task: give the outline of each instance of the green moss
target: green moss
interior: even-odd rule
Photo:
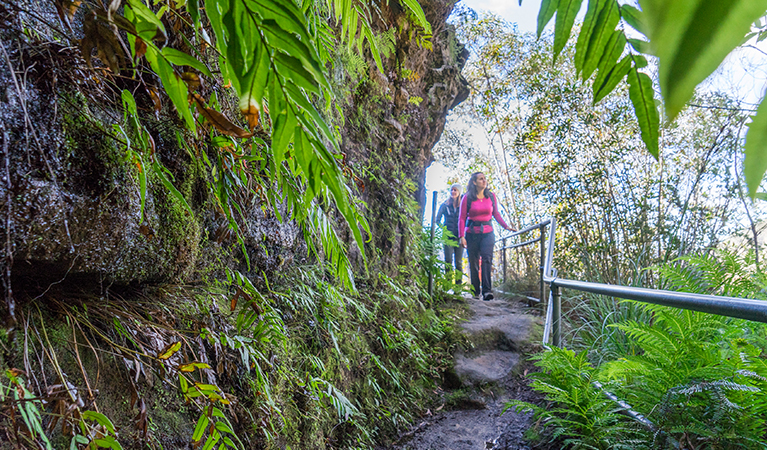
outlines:
[[[62,130],[64,141],[58,155],[61,160],[61,166],[64,171],[63,183],[70,189],[81,191],[87,189],[89,194],[102,195],[109,192],[115,184],[125,181],[124,173],[121,169],[124,163],[125,153],[110,136],[112,133],[111,126],[105,124],[89,107],[87,100],[80,92],[60,94],[59,101]]]
[[[176,277],[182,280],[190,276],[195,266],[200,253],[200,244],[202,231],[200,223],[196,219],[186,208],[182,202],[174,196],[154,178],[152,182],[152,191],[155,201],[156,214],[158,219],[156,234],[162,244],[160,251],[172,262]]]

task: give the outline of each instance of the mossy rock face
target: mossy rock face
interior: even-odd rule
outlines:
[[[63,278],[85,280],[101,285],[188,281],[198,279],[195,272],[206,271],[207,260],[216,259],[241,272],[267,276],[307,257],[301,231],[291,222],[280,223],[257,199],[239,216],[242,245],[228,229],[228,220],[214,207],[207,174],[176,141],[176,132],[182,132],[182,125],[166,100],[160,120],[151,118],[152,103],[133,81],[116,77],[113,86],[96,83],[83,66],[77,51],[54,42],[37,43],[14,23],[0,35],[16,73],[30,70],[19,91],[9,65],[0,66],[0,124],[2,144],[8,148],[11,183],[0,183],[0,205],[5,211],[10,198],[10,231],[2,220],[0,231],[9,233],[13,242],[13,274],[19,286],[45,287]],[[413,258],[407,252],[417,234],[425,201],[424,170],[431,161],[431,149],[443,130],[447,111],[468,92],[460,73],[464,60],[445,21],[453,6],[451,1],[422,2],[427,19],[435,26],[430,50],[409,39],[409,23],[403,10],[390,5],[382,7],[383,18],[400,26],[394,51],[385,61],[382,74],[371,60],[366,78],[357,84],[341,107],[344,117],[342,148],[365,187],[359,193],[373,233],[366,254],[377,255],[378,266],[391,274]],[[114,127],[125,126],[119,91],[125,88],[133,92],[156,147],[153,152],[170,173],[176,187],[194,212],[190,212],[150,173],[143,219],[140,204],[139,169],[128,155],[125,138]],[[56,21],[53,6],[40,13]],[[353,241],[344,225],[340,233],[347,242]]]
[[[426,202],[425,169],[433,161],[432,150],[442,133],[449,110],[467,97],[469,90],[466,82],[460,74],[467,56],[463,46],[456,42],[454,32],[445,22],[453,7],[453,1],[420,1],[426,17],[433,26],[432,48],[428,49],[407,38],[408,24],[401,11],[382,7],[382,14],[388,15],[390,21],[401,25],[394,52],[384,63],[388,68],[385,74],[372,70],[368,79],[360,83],[344,108],[346,124],[343,130],[343,147],[353,164],[358,167],[366,188],[359,194],[367,205],[366,215],[371,225],[372,239],[368,246],[368,254],[377,255],[379,266],[388,273],[395,273],[398,266],[412,264],[413,255],[408,254],[412,243],[420,231],[420,224]]]
[[[141,220],[137,167],[127,160],[126,152],[104,131],[110,124],[90,111],[82,98],[56,104],[57,100],[40,94],[33,97],[38,108],[58,109],[59,121],[45,124],[44,137],[47,146],[36,149],[25,146],[30,133],[11,117],[4,117],[4,126],[11,131],[8,135],[10,156],[17,164],[11,166],[12,191],[11,232],[14,243],[15,276],[25,285],[30,282],[42,286],[67,276],[118,283],[165,281],[184,276],[195,266],[202,229],[194,217],[156,180],[150,180],[145,211],[145,222]],[[0,193],[4,201],[8,196],[7,187],[3,186]],[[0,103],[0,109],[13,108],[9,105]]]
[[[10,213],[10,221],[0,221],[0,232],[11,234],[14,290],[20,293],[26,290],[34,297],[50,285],[65,280],[85,290],[103,291],[104,286],[153,283],[195,281],[204,273],[223,275],[223,267],[267,276],[307,254],[299,229],[291,222],[280,223],[269,209],[263,210],[259,201],[249,203],[240,226],[247,258],[223,215],[217,214],[204,168],[181,147],[175,133],[185,133],[178,123],[147,118],[144,123],[156,144],[155,155],[168,170],[168,176],[192,211],[163,184],[162,180],[145,165],[141,169],[129,155],[127,143],[115,127],[124,126],[119,98],[108,97],[101,105],[88,95],[107,95],[102,92],[90,92],[62,82],[55,87],[47,77],[77,65],[77,59],[68,54],[68,59],[35,61],[34,81],[25,84],[24,99],[20,98],[7,64],[0,67],[0,81],[5,87],[0,96],[0,146],[7,150],[10,179],[0,183],[0,207]],[[20,67],[30,57],[28,44],[6,35],[6,48],[21,49],[11,53],[12,62]],[[147,188],[142,218],[139,170],[147,171]],[[215,270],[208,267],[213,261],[219,266]],[[283,217],[291,216],[283,207]]]

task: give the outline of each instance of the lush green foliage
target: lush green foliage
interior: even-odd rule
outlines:
[[[620,334],[612,337],[599,336],[587,328],[579,343],[588,347],[577,354],[570,350],[554,349],[536,357],[543,373],[535,375],[534,387],[558,405],[548,411],[539,408],[535,411],[555,428],[555,435],[568,436],[574,446],[583,445],[589,448],[609,448],[626,438],[642,438],[633,448],[667,448],[674,445],[692,448],[762,448],[767,434],[767,364],[764,359],[767,349],[764,324],[659,306],[638,305],[628,301],[632,307],[625,312],[625,303],[611,312],[606,307],[601,320]],[[673,263],[656,268],[670,288],[694,292],[757,298],[764,298],[765,275],[742,258],[726,253],[681,258]],[[608,406],[585,415],[586,406],[600,405],[602,389],[612,392],[653,423],[654,429],[649,431],[625,417],[617,418]],[[604,434],[610,436],[601,447],[590,439]],[[587,362],[588,357],[599,362],[595,367]],[[604,385],[598,388],[591,381],[601,381]],[[608,315],[618,315],[618,320]]]
[[[382,275],[361,281],[363,288],[352,294],[333,278],[325,267],[300,267],[273,283],[272,289],[256,289],[247,277],[230,270],[227,281],[210,287],[169,286],[146,293],[154,299],[148,302],[146,297],[119,299],[78,298],[67,302],[50,301],[19,313],[29,326],[22,331],[29,358],[23,359],[23,372],[15,369],[0,377],[0,430],[27,448],[119,448],[132,442],[160,449],[167,436],[185,436],[201,448],[368,448],[393,437],[427,406],[434,387],[448,366],[459,333],[452,328],[456,318],[445,305],[435,302],[432,309],[424,306],[421,287]],[[44,388],[39,373],[67,381]],[[74,342],[73,352],[65,349]]]
[[[146,196],[153,180],[158,181],[192,213],[183,195],[175,188],[171,174],[156,155],[157,149],[140,116],[135,95],[149,96],[157,114],[163,110],[164,93],[192,135],[179,136],[179,142],[194,162],[207,170],[209,188],[216,201],[215,209],[223,212],[248,259],[241,230],[252,202],[257,200],[265,210],[269,206],[278,220],[294,219],[303,230],[313,255],[331,261],[337,275],[353,288],[352,270],[347,257],[347,245],[337,234],[336,216],[341,215],[348,225],[350,234],[364,258],[364,233],[370,233],[366,220],[362,217],[351,188],[358,180],[338,146],[340,133],[328,119],[338,98],[328,79],[328,70],[340,49],[355,47],[360,56],[369,48],[378,70],[383,70],[382,57],[392,52],[391,32],[380,38],[373,31],[385,17],[379,4],[369,2],[230,0],[155,2],[150,6],[140,0],[123,0],[108,2],[56,2],[59,14],[68,26],[79,10],[85,16],[80,48],[88,66],[92,64],[91,53],[96,50],[102,63],[109,66],[112,73],[103,72],[106,83],[116,84],[113,77],[127,74],[133,81],[130,90],[122,89],[125,123],[116,125],[119,140],[125,142],[131,163],[136,165],[141,197],[142,221]],[[430,45],[431,28],[418,2],[407,0],[401,3],[413,24],[409,37],[425,47]],[[244,128],[230,104],[233,95],[248,124]],[[122,42],[122,36],[127,36],[129,52]],[[399,24],[384,24],[387,30]],[[161,83],[152,82],[155,75]]]
[[[543,418],[543,425],[552,429],[551,439],[561,438],[564,445],[574,448],[595,449],[627,449],[642,448],[641,442],[635,439],[636,433],[619,413],[620,409],[613,401],[604,396],[601,389],[594,385],[599,372],[586,360],[586,352],[575,353],[571,350],[555,348],[531,357],[543,371],[531,374],[534,389],[545,394],[553,404],[543,407],[520,401],[510,401],[504,410],[510,408],[534,411],[538,417]]]
[[[748,41],[764,40],[763,23],[756,21],[765,15],[765,4],[757,1],[745,1],[728,3],[679,0],[639,0],[640,8],[614,0],[589,0],[583,25],[578,33],[574,59],[577,72],[585,82],[596,72],[592,86],[595,102],[599,101],[625,77],[644,143],[651,154],[658,157],[660,119],[655,102],[655,95],[651,78],[640,70],[648,66],[646,55],[657,58],[659,84],[668,120],[673,121],[693,96],[696,86],[709,76],[732,50]],[[744,173],[751,197],[755,197],[767,167],[767,154],[764,143],[767,134],[764,108],[760,107],[751,123],[746,141],[746,158]],[[553,53],[556,59],[568,41],[576,16],[582,5],[582,0],[543,0],[538,18],[538,36],[556,13]],[[648,40],[634,38],[639,35]]]
[[[464,73],[473,88],[467,102],[457,107],[447,127],[447,136],[436,151],[439,159],[446,165],[469,159],[473,169],[485,170],[505,209],[518,224],[532,224],[552,215],[559,223],[555,265],[566,277],[649,286],[658,282],[656,273],[639,270],[712,245],[741,225],[754,206],[742,201],[743,193],[739,175],[742,127],[747,119],[733,99],[721,94],[700,95],[694,100],[699,107],[685,109],[674,123],[664,123],[657,161],[646,153],[634,120],[629,87],[621,81],[614,90],[594,105],[591,90],[584,86],[573,63],[578,43],[573,41],[564,46],[555,65],[550,64],[554,36],[522,34],[496,16],[465,13],[456,16],[457,33],[472,52]],[[484,132],[490,144],[489,153],[467,147],[474,129]],[[530,272],[537,270],[538,256],[534,249],[527,259]]]

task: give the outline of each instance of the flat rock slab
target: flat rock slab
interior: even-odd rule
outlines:
[[[408,440],[392,448],[399,450],[486,450],[499,448],[497,442],[501,434],[510,430],[520,430],[517,434],[521,434],[529,425],[529,414],[519,414],[509,411],[500,416],[498,408],[492,408],[476,410],[450,411],[422,422],[414,431]],[[514,449],[527,450],[527,446],[510,447]]]
[[[519,343],[528,341],[534,318],[530,315],[522,313],[519,310],[512,307],[506,299],[500,300],[483,301],[471,299],[466,299],[475,315],[470,320],[461,324],[462,328],[472,335],[480,334],[489,330],[497,330],[505,335],[510,342]]]
[[[456,354],[455,359],[455,371],[463,385],[473,385],[492,382],[498,382],[511,372],[515,368],[519,361],[519,356],[516,352],[495,350],[496,351],[488,351],[474,357],[468,357],[461,354]]]

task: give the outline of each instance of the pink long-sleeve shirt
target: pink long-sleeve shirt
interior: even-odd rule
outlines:
[[[466,226],[466,220],[468,215],[468,219],[477,222],[487,222],[494,218],[504,228],[508,228],[508,226],[501,216],[497,207],[493,212],[493,200],[487,197],[483,199],[477,199],[472,202],[470,211],[467,211],[467,197],[465,194],[461,201],[459,216],[459,238],[463,237],[467,232],[476,233],[487,233],[493,230],[492,225],[484,225],[473,227],[469,230]],[[495,193],[490,194],[495,198]],[[497,206],[497,199],[494,199],[496,204]]]

